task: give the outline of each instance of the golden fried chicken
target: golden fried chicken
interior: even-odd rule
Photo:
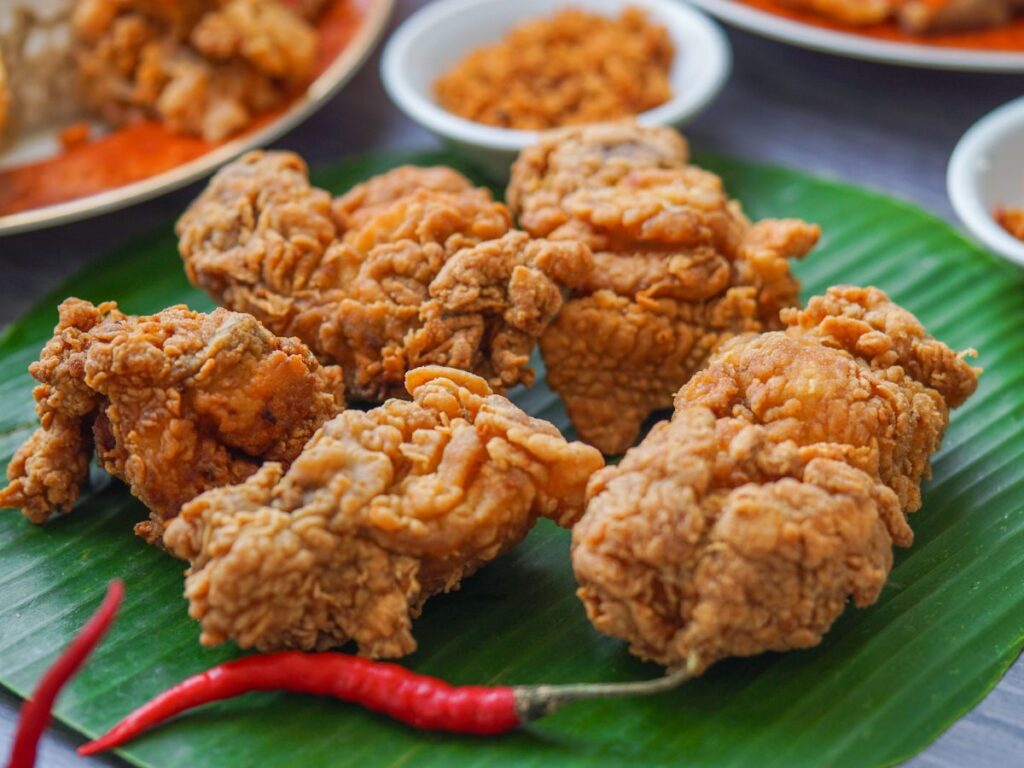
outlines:
[[[405,375],[412,402],[394,399],[369,412],[349,410],[323,425],[289,469],[270,461],[243,483],[210,491],[188,503],[166,529],[165,544],[169,551],[192,562],[185,580],[191,615],[202,623],[201,642],[210,646],[232,638],[240,647],[324,649],[355,640],[362,655],[397,658],[416,649],[410,626],[429,596],[457,589],[462,580],[522,540],[540,515],[570,527],[581,511],[587,478],[604,464],[599,452],[587,445],[567,442],[550,423],[531,418],[473,374],[441,367],[423,367]]]
[[[281,100],[287,91],[311,77],[317,48],[316,31],[305,20],[275,0],[190,0],[181,3],[168,0],[78,0],[73,18],[74,52],[81,94],[87,105],[112,122],[121,123],[145,115],[156,116],[174,131],[198,135],[212,142],[223,139],[247,125],[254,115],[269,109]]]
[[[345,194],[335,199],[332,204],[332,212],[341,233],[362,227],[385,209],[397,201],[422,191],[446,192],[455,195],[473,190],[473,185],[465,176],[450,168],[442,166],[431,167],[401,166],[386,173],[372,177],[368,180],[355,186]]]
[[[12,97],[8,82],[7,70],[4,61],[3,50],[0,46],[0,140],[4,137],[10,123],[10,117]]]
[[[993,27],[1008,24],[1015,14],[1024,8],[1023,0],[905,0],[897,5],[897,17],[901,25],[909,31],[922,34]]]
[[[894,18],[908,31],[920,34],[981,28],[1003,25],[1009,22],[1014,13],[1024,8],[1023,0],[779,0],[785,5],[812,12],[841,23],[857,26],[878,24]]]
[[[512,229],[508,210],[451,168],[399,168],[360,185],[333,202],[327,192],[310,185],[305,164],[296,154],[283,152],[252,152],[219,172],[178,222],[179,248],[190,280],[228,308],[253,314],[275,333],[300,337],[324,360],[342,364],[352,398],[375,402],[405,394],[404,375],[409,369],[433,363],[478,373],[498,392],[534,379],[527,362],[535,342],[561,307],[563,287],[580,286],[594,266],[589,248],[575,241],[554,242],[535,239]]]
[[[875,602],[891,570],[893,545],[909,546],[914,538],[906,517],[921,506],[920,482],[930,474],[930,457],[939,447],[950,412],[976,389],[978,372],[944,344],[928,336],[918,321],[877,289],[841,287],[811,300],[806,310],[784,310],[786,330],[735,338],[723,346],[677,395],[673,420],[658,424],[638,447],[630,450],[620,464],[597,473],[589,483],[587,510],[573,532],[572,561],[588,616],[601,632],[628,640],[633,654],[697,674],[721,658],[815,646],[850,600],[862,607]]]
[[[19,507],[30,520],[39,524],[55,513],[70,511],[88,474],[89,462],[94,450],[101,467],[128,484],[133,494],[150,509],[151,519],[136,526],[136,532],[153,543],[161,537],[164,523],[186,502],[207,489],[244,480],[265,460],[289,463],[321,424],[344,408],[342,376],[338,368],[324,368],[300,341],[275,337],[250,316],[219,309],[207,315],[177,305],[152,316],[124,316],[111,301],[97,306],[77,298],[61,303],[59,324],[30,372],[40,383],[34,391],[41,426],[15,454],[7,470],[10,483],[0,494],[0,507]]]
[[[522,152],[513,169],[507,197],[523,228],[532,235],[555,241],[584,242],[594,251],[595,271],[578,287],[540,341],[551,387],[558,391],[580,436],[606,453],[621,453],[634,442],[645,419],[654,411],[671,406],[673,393],[698,369],[716,345],[736,334],[779,327],[778,310],[797,303],[799,284],[789,271],[788,259],[804,256],[818,240],[818,228],[797,220],[749,222],[736,201],[729,199],[718,176],[687,163],[688,151],[684,139],[671,129],[644,127],[631,123],[613,123],[553,132]]]
[[[863,26],[881,23],[888,20],[894,13],[896,0],[779,0],[782,4],[802,10],[807,10],[841,23],[857,26]]]

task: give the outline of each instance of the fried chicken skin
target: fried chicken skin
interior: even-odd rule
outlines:
[[[905,30],[918,34],[964,30],[998,26],[1007,24],[1015,13],[1024,8],[1023,0],[779,0],[785,5],[812,12],[841,23],[856,26],[880,24],[892,18],[898,21]]]
[[[8,80],[8,76],[6,66],[4,62],[2,46],[0,49],[0,143],[7,137],[5,135],[11,123],[13,98]]]
[[[107,120],[119,124],[145,116],[157,117],[173,131],[200,136],[209,141],[220,141],[246,126],[255,115],[277,105],[289,91],[312,76],[318,44],[316,30],[304,19],[276,0],[189,0],[180,3],[149,0],[77,0],[73,17],[73,51],[80,94],[86,104]]]
[[[373,402],[405,395],[404,374],[422,365],[444,365],[481,374],[497,392],[534,381],[528,361],[535,342],[562,307],[564,288],[581,285],[594,267],[590,250],[581,242],[537,240],[512,229],[508,209],[452,169],[402,167],[367,181],[336,200],[309,183],[306,165],[296,154],[283,152],[251,153],[220,171],[178,222],[179,248],[190,280],[228,308],[253,314],[275,333],[301,337],[324,360],[343,365],[351,398]]]
[[[811,300],[806,310],[788,309],[782,314],[787,330],[740,337],[725,344],[676,396],[674,418],[660,424],[616,466],[597,472],[588,484],[586,513],[573,530],[572,561],[588,616],[601,632],[627,640],[634,655],[698,674],[719,659],[815,646],[850,600],[862,608],[876,601],[891,569],[893,544],[908,547],[914,539],[906,516],[921,507],[920,482],[930,474],[930,456],[939,448],[950,412],[976,389],[978,372],[948,346],[928,336],[918,321],[877,289],[839,287]]]
[[[220,309],[205,315],[177,305],[152,316],[131,316],[121,313],[113,302],[96,305],[72,297],[60,305],[58,326],[29,373],[40,382],[33,393],[41,426],[15,454],[6,472],[10,483],[0,494],[0,507],[18,507],[36,524],[72,508],[86,479],[94,451],[102,468],[129,485],[131,492],[150,509],[151,519],[136,526],[136,532],[151,542],[159,541],[166,520],[176,515],[182,504],[208,489],[246,479],[265,459],[286,463],[293,459],[320,425],[345,407],[341,371],[321,366],[305,346],[296,340],[276,337],[249,316]]]
[[[608,454],[621,453],[635,441],[646,418],[655,410],[670,407],[673,395],[721,342],[737,334],[777,328],[779,309],[797,304],[799,284],[789,271],[788,259],[804,256],[818,241],[819,228],[794,220],[749,222],[737,202],[728,197],[718,176],[689,164],[686,141],[672,129],[645,127],[626,122],[555,131],[522,152],[514,166],[507,196],[521,226],[535,237],[586,243],[594,253],[595,269],[571,297],[540,341],[551,387],[561,395],[579,436]]]
[[[864,26],[883,23],[889,19],[894,13],[896,0],[780,0],[781,4],[802,10],[806,10],[841,23],[856,26]]]
[[[164,540],[169,551],[192,562],[185,580],[191,615],[202,623],[201,643],[212,646],[232,638],[240,647],[325,649],[355,640],[362,655],[397,658],[416,649],[410,626],[429,596],[457,589],[462,580],[522,540],[540,515],[568,528],[580,516],[587,478],[604,464],[598,451],[582,443],[568,443],[551,424],[530,417],[472,373],[438,367],[425,367],[410,371],[405,378],[412,401],[394,399],[368,412],[349,410],[323,425],[289,469],[270,461],[243,483],[211,491],[188,503],[169,525]]]

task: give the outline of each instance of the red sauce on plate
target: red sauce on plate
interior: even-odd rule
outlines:
[[[993,51],[1024,51],[1024,17],[1019,17],[1007,25],[974,31],[938,34],[918,35],[906,33],[896,22],[860,27],[847,25],[820,17],[813,13],[792,9],[772,0],[741,0],[746,4],[775,15],[815,26],[887,41],[952,48]]]
[[[200,156],[220,145],[196,137],[174,133],[153,120],[144,120],[121,127],[97,139],[72,146],[54,157],[0,171],[0,216],[63,202],[109,190],[159,174]],[[325,10],[318,23],[320,43],[315,75],[319,75],[333,62],[357,32],[365,15],[366,0],[336,0]],[[297,93],[283,104],[255,119],[243,133],[257,130],[285,111],[301,95]]]

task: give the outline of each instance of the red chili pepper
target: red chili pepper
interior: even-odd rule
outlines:
[[[657,680],[632,683],[554,686],[455,687],[433,677],[416,674],[401,666],[333,652],[311,654],[289,651],[246,657],[219,665],[182,681],[128,715],[103,736],[78,748],[79,755],[91,755],[120,745],[149,728],[193,707],[259,690],[278,690],[327,696],[355,703],[420,729],[486,736],[504,733],[554,711],[563,704],[582,699],[655,693],[675,687],[689,677],[688,672],[677,672]]]
[[[23,705],[7,768],[30,768],[34,765],[40,737],[51,720],[54,701],[61,690],[82,665],[105,634],[115,618],[123,596],[124,589],[121,580],[114,580],[108,586],[106,595],[101,605],[54,664],[47,670],[33,694]]]

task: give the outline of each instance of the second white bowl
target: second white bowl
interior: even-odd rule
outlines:
[[[407,19],[392,36],[385,49],[382,62],[382,81],[391,98],[408,116],[446,140],[465,149],[497,177],[504,178],[518,151],[537,140],[537,132],[488,126],[452,114],[435,102],[434,82],[474,48],[500,41],[511,28],[528,19],[552,15],[557,6],[549,0],[436,0]],[[669,76],[674,96],[670,101],[638,116],[640,123],[659,125],[681,125],[703,110],[723,87],[731,67],[731,49],[721,29],[703,13],[674,0],[566,0],[565,6],[579,7],[607,15],[615,15],[629,5],[647,9],[652,21],[667,27],[677,50]]]
[[[967,229],[985,245],[1016,264],[1024,266],[1024,244],[1002,228],[994,218],[994,210],[999,207],[1024,207],[1024,96],[1008,103],[984,117],[965,133],[952,154],[947,171],[947,188],[953,208]]]

